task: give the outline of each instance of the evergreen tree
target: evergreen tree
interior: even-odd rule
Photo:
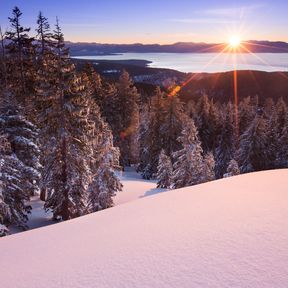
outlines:
[[[276,117],[276,122],[274,119],[274,136],[276,140],[275,147],[276,152],[275,167],[278,168],[283,168],[287,167],[287,148],[288,144],[287,137],[288,115],[288,109],[286,104],[283,99],[284,98],[279,98],[276,104],[274,117]]]
[[[26,28],[21,25],[21,19],[22,13],[18,7],[15,7],[12,12],[12,17],[8,17],[10,24],[10,30],[6,32],[5,38],[8,40],[6,45],[7,53],[9,54],[7,66],[8,67],[7,72],[9,76],[10,83],[12,83],[14,91],[19,98],[23,101],[26,95],[32,91],[33,93],[33,88],[35,73],[35,71],[33,63],[34,55],[33,38],[30,38],[28,34],[31,28]]]
[[[283,133],[279,140],[280,144],[282,144],[282,146],[280,150],[278,151],[277,156],[277,166],[280,168],[288,168],[288,131],[288,122],[286,126],[283,130]]]
[[[186,122],[186,116],[183,109],[183,104],[177,95],[173,96],[169,96],[164,100],[163,122],[161,126],[161,135],[163,135],[163,143],[162,148],[167,152],[167,156],[171,157],[173,153],[181,149],[181,144],[179,136],[180,136],[184,126],[184,122]]]
[[[0,62],[0,85],[6,90],[8,87],[8,83],[7,66],[6,52],[5,43],[5,37],[2,31],[1,25],[0,27],[0,40],[1,44]]]
[[[74,65],[71,63],[68,57],[68,51],[65,47],[63,35],[57,21],[55,33],[53,37],[55,40],[55,48],[57,53],[53,58],[45,59],[46,62],[39,73],[37,92],[37,100],[41,109],[39,120],[41,127],[41,136],[42,148],[45,159],[43,163],[44,169],[42,184],[47,192],[47,199],[44,208],[53,210],[54,218],[61,218],[65,220],[79,216],[85,213],[85,196],[86,188],[91,180],[91,173],[90,164],[92,155],[92,149],[88,139],[90,134],[93,129],[93,125],[88,121],[89,109],[89,104],[88,99],[91,92],[82,78],[77,76]]]
[[[256,115],[255,119],[252,122],[245,132],[240,138],[240,146],[237,152],[237,161],[239,164],[241,173],[243,173],[268,169],[270,161],[269,157],[270,157],[268,149],[267,134],[267,123],[262,115]]]
[[[228,165],[227,170],[225,174],[222,176],[226,178],[227,177],[235,176],[240,174],[240,171],[237,161],[233,159],[231,159]]]
[[[150,179],[157,171],[158,160],[161,150],[163,146],[163,142],[164,138],[162,126],[164,121],[164,94],[158,86],[154,93],[154,95],[151,99],[149,107],[145,111],[143,108],[141,116],[140,153],[140,170],[142,171],[142,175],[144,179]]]
[[[95,100],[100,109],[102,114],[106,116],[105,109],[106,103],[105,98],[111,93],[110,89],[110,85],[105,85],[101,77],[95,70],[92,64],[88,63],[84,65],[83,70],[83,71],[87,76],[91,86],[92,92],[92,96]],[[115,95],[116,93],[116,89],[113,91]],[[113,111],[109,111],[110,114]]]
[[[25,179],[25,168],[23,164],[12,151],[11,146],[6,136],[0,131],[0,180],[1,184],[0,203],[0,216],[1,234],[7,234],[7,227],[13,224],[24,229],[28,228],[26,224],[28,218],[27,214],[31,212],[31,207],[25,203],[29,200],[29,192],[26,188]]]
[[[50,26],[47,18],[43,16],[42,12],[40,11],[38,16],[37,23],[38,26],[36,30],[37,34],[35,39],[39,41],[38,45],[40,49],[39,53],[43,58],[45,54],[49,52],[50,48],[53,46],[52,37],[53,36],[51,32],[50,31]]]
[[[11,147],[11,151],[21,162],[23,172],[22,175],[23,178],[21,179],[23,188],[30,195],[35,195],[35,193],[39,191],[39,186],[41,166],[39,160],[40,151],[38,145],[38,129],[29,121],[21,114],[20,110],[16,108],[15,102],[9,97],[7,102],[0,108],[0,128],[3,134],[5,134],[9,142]]]
[[[159,163],[158,163],[156,179],[158,180],[157,185],[158,188],[170,188],[172,181],[173,169],[171,159],[166,155],[164,150],[162,148],[159,158]]]
[[[277,137],[278,131],[277,133],[278,127],[278,122],[276,108],[274,104],[270,107],[265,107],[264,110],[263,116],[264,118],[267,122],[267,143],[269,143],[268,150],[269,148],[270,162],[268,165],[268,169],[273,169],[277,168],[277,156],[278,152],[279,138]]]
[[[7,216],[9,212],[9,208],[5,202],[4,196],[5,194],[5,190],[4,192],[5,187],[3,182],[4,181],[0,180],[0,237],[5,236],[8,234],[8,229],[4,224],[5,220],[8,218]],[[2,155],[6,152],[7,147],[6,149],[5,144],[8,143],[7,140],[4,135],[0,135],[0,145],[1,143],[0,150],[1,148],[0,155],[0,178],[4,180],[2,174],[4,163],[5,165],[4,158],[6,156]]]
[[[256,111],[255,106],[254,108],[251,101],[251,97],[245,97],[239,104],[238,112],[239,130],[239,136],[243,134],[249,126],[251,122],[252,122],[256,115]]]
[[[196,108],[197,114],[195,120],[195,122],[199,132],[199,136],[204,152],[211,151],[215,148],[217,138],[217,134],[219,129],[219,116],[216,108],[214,103],[209,100],[208,96],[205,93],[199,100]]]
[[[190,119],[185,122],[184,128],[179,139],[183,146],[181,150],[173,153],[174,160],[173,169],[174,167],[173,176],[173,181],[172,188],[178,188],[198,184],[202,182],[204,177],[203,157],[202,155],[203,151],[201,147],[201,144],[198,138],[198,132],[193,120]]]
[[[215,180],[215,162],[214,158],[213,153],[209,152],[204,156],[203,171],[203,178],[202,183],[210,181]]]
[[[113,119],[107,119],[112,129],[114,138],[114,142],[116,146],[120,148],[120,162],[122,166],[130,165],[133,157],[131,154],[132,139],[133,135],[137,134],[138,127],[135,118],[139,112],[138,101],[139,103],[139,95],[136,88],[133,85],[133,83],[127,71],[123,71],[116,86],[117,90],[117,94],[113,98],[114,101],[113,106],[115,108],[113,112]]]
[[[117,192],[122,190],[122,185],[118,178],[115,174],[115,170],[119,168],[119,149],[113,147],[113,137],[110,129],[105,123],[104,128],[102,141],[97,145],[97,150],[95,150],[99,152],[95,156],[97,157],[95,173],[92,181],[89,186],[88,191],[88,208],[89,212],[95,212],[99,210],[105,209],[113,206],[113,198]]]
[[[276,154],[276,167],[279,168],[288,168],[288,109],[286,109],[286,116],[280,114],[280,116],[283,116],[283,126],[278,127],[278,128],[280,131],[278,135],[277,148],[278,148]],[[279,120],[279,122],[281,126],[281,122]],[[282,118],[280,117],[279,117],[280,119]]]
[[[234,122],[234,109],[233,105],[229,102],[226,107],[225,111],[225,115],[224,122],[222,127],[220,136],[219,137],[218,144],[215,151],[216,159],[216,178],[222,178],[224,173],[226,172],[229,161],[234,157],[236,143],[236,139],[235,135],[236,129]]]

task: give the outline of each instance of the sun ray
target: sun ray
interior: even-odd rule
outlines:
[[[257,46],[267,48],[275,49],[279,49],[279,47],[272,46],[263,44],[256,43],[254,42],[244,41],[243,44],[246,45],[244,44],[248,45],[246,44],[253,46]],[[288,51],[288,49],[283,47],[281,47],[281,50],[286,51]]]
[[[179,93],[183,87],[184,87],[191,82],[194,78],[198,76],[197,73],[193,73],[192,76],[191,76],[180,85],[173,87],[168,95],[168,96],[172,96],[172,97]],[[201,70],[203,71],[210,65],[228,49],[227,45],[226,47],[223,48],[216,56],[211,59],[203,66]]]
[[[247,52],[252,55],[260,61],[267,66],[271,68],[273,68],[273,66],[269,65],[271,64],[267,62],[263,59],[254,53],[246,47],[244,46],[246,45],[241,45],[241,49],[242,48]],[[277,71],[277,73],[286,79],[288,79],[288,76],[282,72],[281,71]]]
[[[224,43],[219,43],[221,44],[216,44],[212,46],[205,48],[199,50],[199,52],[203,52],[215,49],[215,48],[220,47],[218,48],[226,47],[226,44]]]

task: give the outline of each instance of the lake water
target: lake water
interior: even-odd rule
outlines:
[[[105,56],[80,56],[74,57],[80,59],[103,60],[128,60],[132,59],[139,60],[147,60],[152,62],[149,67],[174,69],[183,72],[222,72],[234,70],[235,65],[238,70],[257,70],[270,72],[275,71],[288,71],[288,53],[266,53],[250,54],[244,53],[234,54],[224,53],[226,54],[208,53],[122,53],[124,54]]]

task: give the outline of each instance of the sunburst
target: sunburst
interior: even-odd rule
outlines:
[[[241,38],[239,36],[235,35],[234,35],[230,37],[229,42],[228,42],[230,47],[234,49],[235,49],[241,46]]]

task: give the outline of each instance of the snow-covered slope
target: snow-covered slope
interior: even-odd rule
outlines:
[[[288,288],[288,169],[248,174],[172,191],[144,198],[74,220],[14,235],[0,239],[0,279],[1,287],[10,288],[71,287],[75,288],[106,287],[155,287],[232,288]]]

